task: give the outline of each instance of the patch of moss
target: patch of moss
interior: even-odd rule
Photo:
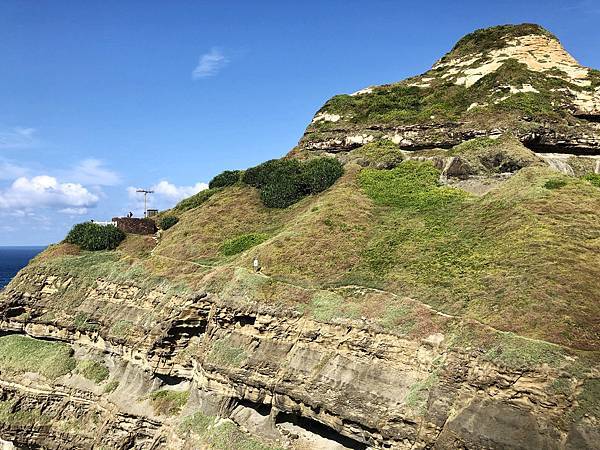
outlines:
[[[364,167],[371,167],[379,169],[390,169],[399,165],[404,159],[399,147],[391,141],[387,140],[379,140],[372,142],[350,152],[349,159],[356,162]]]
[[[0,368],[2,371],[19,373],[28,372],[36,372],[50,379],[54,379],[70,372],[75,366],[75,361],[72,356],[72,350],[69,345],[63,343],[53,342],[49,342],[18,335],[9,335],[0,337]]]
[[[188,401],[189,395],[189,391],[158,390],[160,391],[153,392],[149,397],[154,410],[156,414],[172,416],[178,414]]]
[[[98,384],[107,379],[109,375],[109,371],[105,364],[92,360],[83,360],[78,362],[75,371],[86,378],[93,381]]]
[[[134,324],[128,320],[119,320],[113,324],[110,329],[109,333],[114,336],[123,337],[127,336],[132,329]]]
[[[563,178],[551,178],[544,183],[544,187],[549,190],[558,189],[563,187],[567,185],[567,180]]]
[[[532,34],[536,34],[549,37],[556,39],[554,35],[537,24],[529,24],[526,23],[517,25],[503,25],[480,29],[466,35],[457,42],[448,55],[445,56],[442,61],[452,58],[458,58],[475,53],[484,53],[494,50],[500,49],[506,46],[508,41],[518,37]]]
[[[106,384],[106,385],[103,390],[103,392],[108,394],[114,392],[117,388],[118,387],[120,382],[117,380],[113,380]]]
[[[427,402],[431,389],[438,383],[439,379],[438,375],[435,373],[431,373],[428,377],[412,385],[404,400],[405,405],[417,411],[422,415],[425,411],[427,406]]]
[[[244,349],[232,343],[229,337],[216,340],[213,344],[211,350],[207,356],[207,361],[216,364],[227,365],[237,367],[241,366],[242,362],[248,357]]]
[[[600,417],[600,379],[588,379],[583,384],[580,392],[576,399],[576,406],[569,415],[573,421],[578,421],[585,415],[593,416],[597,418]]]
[[[7,401],[0,401],[0,422],[7,424],[20,425],[18,426],[38,424],[45,424],[51,421],[51,417],[44,415],[39,410],[27,408],[28,409],[21,409],[21,406],[17,400],[9,400]]]
[[[223,256],[231,256],[245,251],[263,242],[268,239],[268,235],[261,233],[247,233],[225,241],[221,246],[220,251]]]
[[[583,179],[589,182],[593,185],[600,188],[600,174],[591,173],[584,176]]]
[[[244,433],[231,421],[219,421],[216,417],[206,415],[201,412],[198,412],[185,418],[182,422],[178,430],[179,435],[190,437],[191,434],[199,447],[217,450],[283,450],[281,447],[273,446],[260,442],[254,438]]]

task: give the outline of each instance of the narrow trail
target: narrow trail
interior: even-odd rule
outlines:
[[[358,285],[345,285],[337,288],[335,290],[351,289],[355,289],[387,295],[397,299],[408,300],[425,308],[437,315],[446,318],[453,319],[469,323],[474,323],[490,331],[503,334],[511,334],[529,342],[550,345],[575,352],[586,351],[584,350],[575,348],[541,339],[532,338],[508,331],[498,329],[475,318],[458,315],[449,314],[436,309],[430,305],[410,297],[403,297],[389,291]],[[215,269],[220,266],[199,263],[192,261],[179,259],[168,256],[152,253],[153,256],[173,261],[179,263],[185,263],[209,269]],[[328,289],[317,288],[313,289],[286,281],[277,279],[273,281],[299,289],[311,291],[312,290],[326,290]],[[246,267],[236,266],[228,266],[236,269],[240,269],[249,272],[253,272]],[[267,278],[272,279],[271,277],[259,272],[258,275]]]

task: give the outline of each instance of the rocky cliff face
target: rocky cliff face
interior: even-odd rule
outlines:
[[[19,448],[80,449],[406,449],[594,449],[600,447],[600,337],[597,284],[600,273],[600,140],[597,71],[580,67],[551,34],[535,25],[493,27],[466,36],[426,74],[392,85],[375,87],[331,99],[316,115],[292,155],[302,158],[331,153],[345,164],[345,173],[330,189],[281,210],[264,207],[255,188],[237,185],[217,190],[171,211],[180,221],[159,237],[129,235],[116,251],[86,252],[66,243],[52,246],[25,268],[0,295],[0,438]],[[234,254],[221,252],[224,245],[246,241],[256,242]],[[253,273],[251,262],[259,254],[263,272]]]
[[[122,308],[136,308],[128,317],[138,319],[137,330],[145,316],[155,314],[151,328],[141,336],[136,333],[113,337],[100,321],[97,328],[88,325],[68,326],[39,315],[60,301],[70,278],[29,270],[21,274],[3,295],[4,320],[1,325],[4,332],[22,334],[72,347],[76,360],[92,359],[108,367],[108,377],[100,383],[91,382],[75,371],[51,380],[28,373],[2,373],[2,437],[20,446],[42,446],[46,448],[180,448],[192,444],[175,420],[151,408],[150,394],[158,389],[190,392],[186,409],[210,416],[224,416],[255,435],[296,448],[500,448],[595,448],[599,437],[597,419],[574,400],[579,391],[588,390],[599,369],[577,373],[585,363],[581,357],[545,343],[518,339],[517,345],[539,345],[541,353],[549,353],[532,364],[518,358],[494,361],[483,348],[462,348],[438,331],[415,341],[370,328],[368,323],[327,324],[263,307],[231,304],[203,293],[185,299],[158,291],[145,292],[133,282],[123,285],[97,280],[81,300],[100,310],[110,302]],[[446,329],[468,325],[458,319],[434,313]],[[493,335],[498,332],[473,321],[470,332]]]
[[[583,67],[563,48],[555,36],[536,25],[498,26],[478,31],[466,36],[425,74],[393,84],[366,88],[352,94],[335,96],[317,112],[300,143],[300,150],[336,152],[347,151],[378,139],[389,140],[407,150],[439,147],[448,148],[475,137],[499,135],[511,131],[528,147],[533,150],[596,155],[600,150],[600,72]]]

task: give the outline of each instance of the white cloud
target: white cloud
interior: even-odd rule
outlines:
[[[88,210],[88,208],[66,208],[59,210],[59,212],[70,215],[82,215],[87,214]]]
[[[16,211],[25,211],[42,208],[53,208],[69,214],[76,210],[81,211],[86,208],[95,207],[99,199],[97,195],[93,194],[80,184],[76,183],[61,183],[56,178],[45,175],[30,178],[24,177],[17,178],[8,188],[0,191],[0,209],[8,209]]]
[[[37,143],[36,135],[36,130],[33,128],[16,127],[6,130],[0,131],[0,149],[24,149],[34,147]]]
[[[166,209],[171,207],[181,200],[208,188],[208,184],[203,182],[199,182],[189,186],[178,186],[173,184],[168,181],[163,180],[152,186],[149,190],[154,191],[154,193],[148,195],[148,208]],[[143,208],[143,194],[135,192],[140,188],[130,186],[127,189],[129,197],[135,202],[137,208]]]
[[[86,184],[96,186],[113,186],[119,184],[121,180],[119,174],[104,167],[104,163],[100,160],[91,158],[82,161],[74,167],[70,174],[69,179],[82,184]]]
[[[192,79],[199,79],[214,76],[229,63],[229,60],[218,48],[214,47],[207,53],[203,54],[200,58],[198,63],[192,73]]]

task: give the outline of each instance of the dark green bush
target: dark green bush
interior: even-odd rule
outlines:
[[[600,174],[590,173],[591,174],[587,174],[582,178],[588,181],[593,185],[597,187],[600,187]]]
[[[306,195],[318,193],[330,187],[343,173],[342,165],[335,158],[318,158],[302,163],[295,159],[289,159],[271,160],[245,171],[242,177],[242,182],[260,189],[260,197],[266,207],[284,208],[296,202]]]
[[[308,194],[315,194],[325,190],[335,183],[335,181],[343,174],[343,168],[341,163],[335,158],[316,158],[304,163],[302,167],[302,177],[305,189]]]
[[[260,197],[264,205],[270,208],[285,208],[295,203],[305,196],[302,183],[300,177],[293,177],[289,178],[285,178],[268,184],[260,190]]]
[[[99,250],[110,250],[114,249],[122,242],[125,237],[125,233],[114,226],[109,225],[105,226],[99,225],[92,222],[84,222],[86,223],[75,224],[66,237],[65,242],[77,245],[82,249],[94,251]]]
[[[209,189],[231,186],[237,183],[240,179],[241,175],[241,171],[237,170],[226,170],[213,178],[209,183]]]
[[[178,223],[179,219],[178,217],[172,215],[168,215],[160,218],[159,223],[159,227],[164,230],[166,230]]]
[[[566,185],[567,181],[563,179],[549,179],[543,186],[547,189],[557,189],[562,187]]]
[[[240,253],[261,243],[265,241],[269,237],[265,234],[261,233],[248,233],[228,240],[223,243],[220,249],[221,254],[225,256],[231,256]]]
[[[248,169],[243,172],[242,177],[242,182],[248,185],[253,187],[260,188],[268,182],[269,176],[272,170],[276,167],[279,160],[273,159],[260,164],[254,167]]]

